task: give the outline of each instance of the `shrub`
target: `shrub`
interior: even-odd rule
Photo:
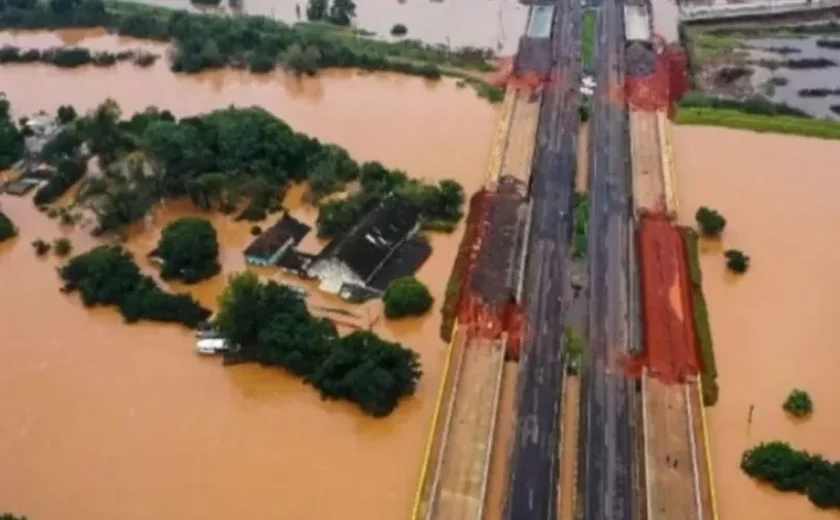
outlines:
[[[52,203],[58,199],[77,182],[85,175],[87,164],[82,158],[67,158],[61,160],[58,165],[55,173],[45,185],[38,189],[33,198],[33,202],[37,205],[42,205]]]
[[[65,257],[71,253],[72,249],[72,244],[70,240],[66,237],[62,237],[55,240],[53,244],[53,252],[60,257]]]
[[[37,256],[41,257],[47,254],[51,248],[51,245],[42,239],[38,238],[38,239],[34,240],[31,244]]]
[[[749,269],[750,263],[750,257],[739,250],[729,249],[724,252],[724,255],[727,260],[726,263],[728,269],[737,274],[743,274]]]
[[[725,228],[727,221],[718,211],[704,206],[702,206],[696,211],[695,218],[702,234],[707,237],[719,237]]]
[[[840,463],[828,461],[821,456],[804,451],[795,450],[788,444],[779,440],[767,443],[763,443],[743,453],[741,463],[741,469],[752,478],[769,484],[778,491],[806,494],[814,505],[822,509],[840,509]]]
[[[408,31],[406,26],[400,23],[396,23],[391,29],[391,35],[397,37],[401,37],[406,35]]]
[[[425,314],[431,307],[434,300],[426,286],[413,277],[404,277],[392,281],[388,286],[383,297],[385,316],[390,319],[397,319],[410,316],[419,316]]]
[[[797,418],[804,418],[810,416],[813,412],[813,403],[809,394],[803,390],[793,389],[783,404],[783,409],[788,413]]]
[[[262,229],[259,225],[255,225],[250,228],[250,234],[255,237],[260,235],[261,233],[262,235]]]
[[[0,210],[0,243],[1,243],[14,237],[17,236],[18,232],[17,228],[8,216]]]

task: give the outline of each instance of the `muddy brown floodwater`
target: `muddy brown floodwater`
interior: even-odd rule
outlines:
[[[351,309],[358,317],[346,319],[363,326],[375,321],[375,332],[400,341],[421,354],[424,373],[418,392],[384,421],[366,418],[351,404],[321,401],[314,390],[281,371],[253,366],[222,367],[218,359],[202,359],[193,352],[194,340],[186,329],[156,324],[124,325],[113,310],[84,310],[77,297],[59,294],[55,258],[36,259],[28,242],[70,234],[77,251],[96,244],[80,230],[64,230],[33,207],[30,198],[1,197],[0,206],[20,227],[20,238],[0,247],[0,285],[6,298],[0,304],[0,462],[0,509],[24,513],[35,519],[145,520],[154,517],[193,520],[247,518],[395,520],[409,514],[441,371],[445,345],[438,337],[439,305],[461,233],[430,236],[434,253],[417,275],[430,286],[437,304],[428,317],[391,326],[380,319],[380,305]],[[153,104],[183,116],[235,104],[259,104],[284,119],[295,129],[344,146],[356,160],[377,160],[425,179],[458,178],[469,194],[481,184],[497,110],[450,80],[432,84],[419,79],[341,71],[301,81],[277,74],[259,78],[230,70],[193,77],[173,76],[162,62],[148,71],[128,65],[109,69],[82,68],[70,72],[47,66],[10,66],[1,68],[2,84],[17,116],[69,103],[88,110],[110,95],[129,113]],[[224,274],[191,290],[204,304],[213,305],[227,274],[245,269],[241,251],[250,239],[248,223],[236,223],[222,215],[206,214],[220,234]],[[97,48],[137,47],[139,43],[79,32],[57,34],[0,35],[0,42],[30,47],[58,45],[62,40]],[[154,211],[153,226],[132,229],[127,246],[139,256],[153,248],[163,224],[180,216],[200,214],[188,204],[176,201]],[[316,213],[299,203],[306,187],[292,188],[285,201],[295,215],[311,223]],[[342,303],[313,292],[310,303],[347,308]],[[282,275],[263,269],[259,273],[279,279]],[[304,247],[318,248],[317,241],[309,238]]]
[[[692,224],[695,210],[703,204],[720,210],[728,222],[721,246],[705,243],[701,257],[704,289],[708,302],[721,390],[719,403],[708,410],[710,437],[720,515],[723,519],[814,520],[837,518],[835,514],[814,508],[803,495],[777,493],[748,479],[739,468],[742,451],[758,443],[777,439],[840,461],[840,415],[840,392],[837,385],[837,368],[840,364],[840,323],[835,314],[840,305],[840,249],[834,223],[840,220],[840,205],[836,204],[840,181],[835,162],[840,153],[840,142],[700,127],[674,127],[675,148],[681,203],[681,221]],[[800,425],[785,416],[781,405],[793,387],[807,390],[815,401],[815,416]],[[752,257],[750,271],[740,279],[726,273],[722,249],[739,248]],[[751,428],[747,422],[750,405],[755,405]]]

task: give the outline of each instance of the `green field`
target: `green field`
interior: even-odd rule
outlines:
[[[692,125],[713,126],[767,133],[777,133],[836,140],[840,138],[840,123],[833,121],[790,116],[775,116],[751,114],[736,110],[728,109],[696,108],[683,107],[677,111],[676,124]]]

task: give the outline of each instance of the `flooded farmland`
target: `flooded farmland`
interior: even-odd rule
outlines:
[[[528,17],[528,8],[517,0],[357,0],[354,26],[387,39],[391,39],[390,32],[395,24],[401,23],[409,30],[405,38],[421,40],[431,44],[445,44],[457,47],[469,46],[490,48],[502,56],[514,54]],[[265,16],[290,23],[306,20],[306,1],[290,2],[278,2],[274,0],[242,0],[242,11],[249,14]],[[136,0],[141,3],[172,8],[195,9],[189,0]],[[208,10],[218,12],[231,12],[226,7],[227,1],[223,0],[221,8]]]
[[[691,224],[697,207],[704,205],[720,210],[728,222],[721,244],[704,243],[702,256],[703,284],[709,308],[721,390],[719,403],[708,410],[712,457],[720,516],[725,519],[826,520],[837,514],[814,508],[803,495],[777,493],[748,479],[739,468],[742,451],[763,441],[784,440],[798,448],[820,453],[830,460],[840,460],[840,419],[835,412],[840,406],[836,369],[840,362],[840,351],[835,344],[840,332],[835,310],[840,306],[840,278],[837,274],[840,252],[833,225],[840,217],[836,194],[840,185],[834,160],[840,153],[840,142],[689,126],[674,128],[682,222]],[[814,399],[815,412],[812,418],[798,425],[784,414],[781,404],[793,388],[805,389]],[[753,258],[749,272],[739,279],[727,273],[721,251],[731,248],[741,249]],[[751,405],[754,409],[751,426],[747,423]]]
[[[402,404],[391,417],[380,421],[364,417],[351,404],[320,401],[316,391],[281,371],[253,366],[222,367],[219,360],[198,358],[191,333],[178,327],[153,324],[124,325],[114,310],[86,311],[76,297],[60,294],[55,258],[37,259],[28,242],[70,234],[77,252],[95,243],[80,231],[64,229],[34,208],[31,200],[2,196],[0,206],[20,228],[20,237],[0,247],[0,286],[8,296],[0,307],[0,357],[0,417],[0,459],[5,470],[0,478],[0,506],[37,520],[73,518],[143,520],[154,517],[205,520],[238,518],[297,518],[396,519],[408,514],[440,376],[445,345],[438,337],[438,310],[461,232],[430,236],[434,253],[418,273],[437,299],[431,315],[392,326],[379,319],[380,305],[352,308],[356,322],[421,353],[424,375],[416,397]],[[155,104],[182,117],[232,105],[261,105],[300,131],[345,147],[356,160],[375,160],[428,180],[455,177],[471,194],[482,182],[497,109],[453,81],[429,82],[422,79],[339,71],[299,80],[278,73],[262,77],[231,70],[188,76],[173,76],[163,60],[148,70],[125,64],[110,69],[84,68],[68,71],[40,64],[1,67],[2,86],[17,116],[70,104],[85,110],[112,96],[127,114]],[[250,241],[249,224],[218,215],[204,214],[216,227],[222,246],[223,274],[190,290],[205,304],[213,306],[227,274],[245,269],[241,250]],[[65,43],[109,50],[140,47],[164,54],[164,48],[89,32],[0,34],[0,43],[43,48]],[[165,222],[199,212],[178,200],[154,211],[152,227],[131,229],[128,246],[139,257],[154,247]],[[305,186],[290,190],[286,202],[294,216],[311,223],[316,213],[300,203]],[[313,305],[342,306],[333,299],[311,292]],[[312,238],[303,248],[319,246]],[[280,279],[272,270],[259,273]]]

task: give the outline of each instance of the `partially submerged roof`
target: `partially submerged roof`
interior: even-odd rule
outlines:
[[[246,247],[244,254],[251,257],[268,257],[272,255],[290,240],[296,245],[304,238],[311,228],[311,227],[285,213],[272,227],[267,229]]]
[[[418,223],[419,215],[418,211],[397,197],[389,196],[359,221],[349,232],[330,243],[319,256],[319,260],[334,258],[344,263],[363,280],[368,281],[391,255],[396,247],[405,239]]]

